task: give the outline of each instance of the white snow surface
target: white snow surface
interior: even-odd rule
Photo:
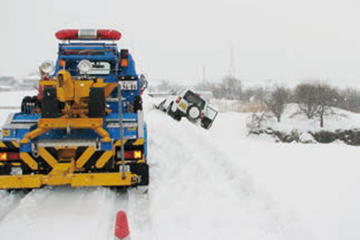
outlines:
[[[144,108],[148,125],[150,184],[148,193],[143,194],[133,189],[121,194],[106,188],[94,188],[46,187],[27,194],[0,192],[0,239],[20,240],[49,240],[113,240],[114,218],[118,210],[125,210],[128,215],[132,240],[165,239],[234,239],[259,240],[274,239],[278,240],[343,239],[355,240],[360,239],[360,206],[360,164],[357,156],[358,148],[338,143],[326,144],[289,144],[275,143],[265,138],[256,138],[247,136],[246,121],[251,114],[236,113],[232,112],[219,114],[211,130],[205,130],[190,123],[184,119],[180,122],[175,121],[161,112],[152,108],[151,99],[144,95]],[[7,96],[6,101],[18,101],[18,94]],[[1,114],[1,122],[7,115]],[[5,101],[1,92],[0,98]]]

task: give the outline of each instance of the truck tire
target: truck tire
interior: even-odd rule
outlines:
[[[105,114],[105,92],[104,88],[92,87],[91,89],[90,87],[89,98],[89,104],[88,108],[89,112],[88,114],[89,118],[102,118]]]
[[[22,99],[21,108],[21,112],[24,113],[28,113],[27,108],[27,106],[30,102],[31,104],[32,98],[30,96],[26,96]]]
[[[200,118],[201,113],[201,109],[196,105],[192,105],[190,106],[189,106],[186,112],[186,114],[187,118],[191,121],[195,121]]]

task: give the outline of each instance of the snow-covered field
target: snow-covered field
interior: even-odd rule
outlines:
[[[73,189],[66,187],[40,189],[24,195],[0,191],[0,239],[73,240],[108,240],[113,239],[114,220],[116,211],[122,209],[126,211],[130,222],[132,240],[167,239],[254,239],[258,240],[275,239],[301,240],[316,239],[338,240],[343,239],[355,240],[360,239],[360,208],[357,204],[360,200],[360,161],[357,157],[358,147],[352,147],[341,143],[304,145],[275,143],[265,138],[247,137],[246,121],[250,114],[228,112],[219,115],[211,130],[207,131],[183,120],[179,123],[159,111],[151,109],[151,99],[146,97],[144,101],[149,134],[149,160],[151,167],[151,182],[147,195],[133,190],[120,194],[104,188],[84,189]],[[5,97],[0,93],[0,99],[12,106],[18,103],[18,92]],[[1,110],[0,122],[7,116]]]

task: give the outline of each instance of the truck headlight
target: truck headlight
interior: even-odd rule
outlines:
[[[55,68],[54,63],[51,61],[46,61],[42,63],[39,68],[41,72],[41,74],[51,75],[54,72]]]
[[[81,73],[86,74],[92,69],[92,64],[89,60],[83,59],[85,60],[81,60],[78,65],[78,69],[79,69]]]

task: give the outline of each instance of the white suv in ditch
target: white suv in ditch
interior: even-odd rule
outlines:
[[[182,117],[186,117],[189,121],[199,125],[206,129],[210,128],[218,113],[218,112],[211,107],[206,100],[199,95],[188,89],[184,89],[176,93],[171,94],[158,105],[157,108],[165,112],[170,116],[176,120],[180,121]]]

